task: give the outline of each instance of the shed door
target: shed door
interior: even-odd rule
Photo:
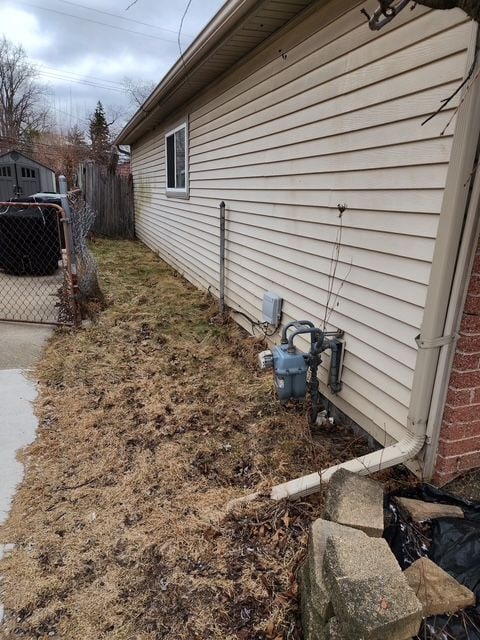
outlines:
[[[5,201],[9,199],[14,196],[15,176],[14,169],[14,165],[0,165],[0,201]]]
[[[17,163],[17,169],[18,183],[21,190],[19,194],[21,196],[28,196],[32,194],[40,192],[40,180],[39,169],[26,166]]]

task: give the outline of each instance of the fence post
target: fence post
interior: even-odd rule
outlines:
[[[74,246],[72,227],[72,215],[70,206],[67,195],[68,193],[67,181],[65,176],[61,175],[58,179],[61,201],[64,214],[63,226],[65,238],[65,248],[68,273],[70,281],[74,323],[77,327],[81,321],[79,310],[79,296],[78,277]]]
[[[219,314],[223,317],[225,313],[225,202],[223,201],[219,204],[220,214],[220,231],[219,274]]]

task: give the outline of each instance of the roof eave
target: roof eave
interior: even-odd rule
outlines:
[[[132,143],[136,137],[135,133],[139,126],[148,118],[171,88],[186,78],[189,72],[214,46],[222,41],[224,37],[245,14],[258,4],[258,0],[228,0],[174,65],[122,130],[115,140],[115,145],[124,145]]]

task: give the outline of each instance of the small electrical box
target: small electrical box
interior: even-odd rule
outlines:
[[[273,292],[266,292],[263,297],[263,304],[262,308],[263,314],[263,321],[276,327],[280,325],[282,310],[283,299],[277,294]]]

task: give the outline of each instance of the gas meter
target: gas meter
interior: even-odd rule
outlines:
[[[322,361],[321,353],[330,349],[331,355],[328,379],[328,385],[334,394],[339,392],[342,388],[341,377],[344,349],[343,332],[326,332],[314,326],[313,322],[306,320],[292,322],[286,325],[282,331],[281,342],[271,350],[264,351],[259,354],[259,361],[261,369],[273,369],[275,385],[278,398],[282,402],[292,399],[304,399],[309,392],[311,399],[310,421],[314,423],[318,414],[320,402],[320,397],[318,375],[318,367]],[[310,337],[310,351],[302,352],[294,343],[296,337],[307,333]]]

